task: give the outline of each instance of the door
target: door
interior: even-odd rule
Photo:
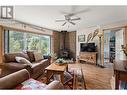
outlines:
[[[116,35],[115,39],[116,37],[115,41],[116,39],[115,48],[116,46],[115,50],[116,48],[115,53],[115,59],[118,60],[122,60],[124,58],[123,53],[121,50],[121,45],[125,44],[124,43],[124,34],[123,36],[124,32],[124,29],[121,29],[117,31],[116,30],[115,37]]]

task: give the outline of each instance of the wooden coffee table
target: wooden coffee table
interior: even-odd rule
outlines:
[[[68,70],[68,64],[58,65],[54,62],[55,63],[53,63],[46,68],[45,70],[47,70],[47,83],[48,85],[49,81],[53,74],[59,74],[60,75],[61,83],[64,83],[64,71]]]

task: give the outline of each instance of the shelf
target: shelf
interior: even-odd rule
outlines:
[[[116,52],[111,52],[110,50],[110,53],[114,53]]]
[[[110,62],[114,62],[113,61],[115,58],[115,40],[111,41],[110,42],[109,52],[110,56]]]
[[[112,48],[116,48],[114,47],[109,47]]]

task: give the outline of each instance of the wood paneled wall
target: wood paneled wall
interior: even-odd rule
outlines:
[[[125,27],[124,38],[124,44],[127,44],[127,26]]]
[[[4,27],[0,26],[0,64],[3,63],[3,40],[4,42],[3,37],[3,28]]]
[[[70,51],[70,57],[76,59],[76,31],[72,31],[74,32],[68,32],[67,38],[66,41],[66,45],[67,47]]]
[[[76,56],[76,32],[66,32],[65,44],[65,48],[69,49],[70,51],[70,57],[73,57],[75,60]],[[62,37],[63,33],[59,32],[55,32],[54,30],[52,38],[52,52],[56,53],[59,57],[59,52],[60,50],[63,46],[63,35]]]
[[[23,32],[29,32],[38,34],[51,35],[52,35],[53,31],[53,30],[48,29],[38,30],[26,25],[25,27],[21,24],[1,24],[3,25],[0,24],[2,26],[6,29],[10,29]]]
[[[52,52],[57,54],[57,57],[59,55],[60,43],[60,33],[56,31],[53,32],[52,41],[51,40],[52,44]]]

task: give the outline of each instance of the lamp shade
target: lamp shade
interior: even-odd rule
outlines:
[[[98,33],[98,37],[102,37],[104,35],[102,33]]]

